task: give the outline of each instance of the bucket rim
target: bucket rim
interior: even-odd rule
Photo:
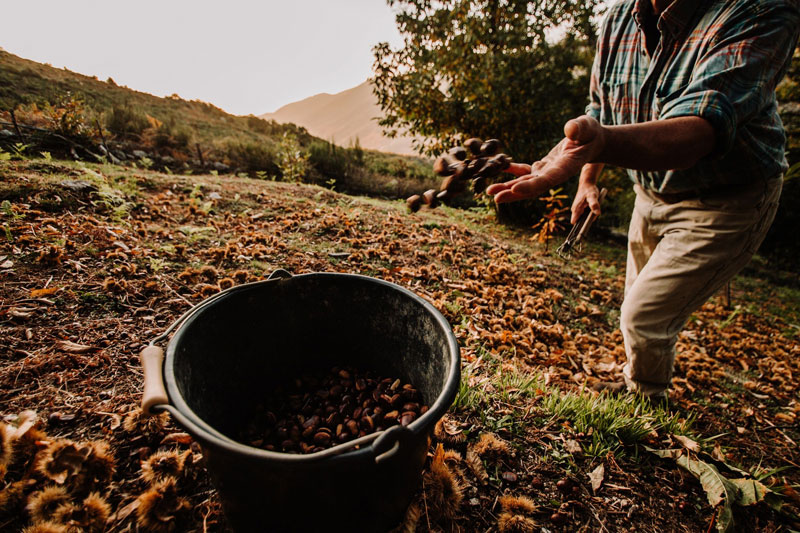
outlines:
[[[215,447],[222,448],[232,453],[247,455],[255,459],[289,461],[296,464],[311,464],[323,459],[369,455],[373,450],[373,443],[389,429],[370,434],[371,440],[358,450],[348,446],[352,441],[310,454],[293,454],[276,452],[253,447],[236,441],[213,428],[191,409],[179,391],[174,371],[174,366],[176,347],[190,325],[210,307],[203,304],[213,299],[215,304],[236,293],[250,290],[269,283],[278,283],[307,278],[349,278],[385,286],[399,292],[420,304],[427,310],[446,334],[449,362],[447,375],[440,393],[427,412],[404,428],[418,436],[429,427],[432,431],[435,423],[446,413],[456,396],[460,381],[460,348],[449,321],[431,303],[412,291],[395,283],[365,275],[334,272],[312,272],[283,278],[263,280],[231,287],[199,303],[182,322],[168,343],[164,365],[164,379],[170,404],[164,407],[188,432],[200,441]]]

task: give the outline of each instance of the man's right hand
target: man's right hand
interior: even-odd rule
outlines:
[[[601,213],[599,199],[599,190],[596,183],[588,183],[581,180],[578,187],[574,200],[571,207],[571,224],[576,224],[580,217],[587,207],[598,217]]]

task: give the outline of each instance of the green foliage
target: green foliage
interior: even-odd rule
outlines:
[[[733,510],[734,505],[745,507],[765,502],[775,509],[779,509],[781,505],[780,496],[746,472],[721,462],[706,454],[693,454],[684,449],[676,449],[660,450],[647,448],[647,450],[664,459],[670,459],[697,478],[706,494],[709,504],[714,508],[720,508],[715,528],[721,533],[738,531]]]
[[[160,157],[169,156],[178,162],[200,165],[201,154],[206,173],[216,163],[225,163],[233,173],[246,172],[252,177],[281,179],[279,150],[285,157],[292,152],[278,146],[286,132],[301,148],[300,156],[284,160],[302,179],[323,184],[334,178],[336,189],[347,193],[402,198],[439,185],[429,160],[365,150],[357,139],[350,147],[332,147],[294,124],[280,124],[253,116],[233,116],[206,102],[184,100],[179,97],[160,98],[106,81],[26,60],[0,50],[0,113],[7,122],[11,118],[1,110],[15,110],[19,124],[54,130],[53,117],[60,113],[66,126],[80,125],[80,133],[92,138],[77,140],[78,144],[89,147],[101,142],[94,119],[98,119],[113,147],[129,153],[137,148],[153,155],[154,168],[164,168]],[[55,159],[67,155],[60,146],[39,145],[31,138],[31,152],[50,151]],[[75,121],[80,115],[78,105],[67,111],[63,106],[70,98],[82,105],[83,119]],[[11,159],[9,141],[5,141],[0,158]],[[304,158],[308,161],[304,172],[298,172]],[[126,163],[141,168],[139,160]]]
[[[113,106],[106,116],[105,123],[106,128],[114,134],[128,137],[141,135],[150,125],[145,114],[135,109],[125,106]]]
[[[82,99],[67,93],[57,105],[49,107],[51,121],[53,130],[67,137],[85,137],[91,128],[88,115],[88,112]]]
[[[602,216],[598,218],[596,225],[608,228],[627,228],[631,218],[635,201],[635,191],[632,187],[632,183],[626,171],[621,168],[606,166],[603,171],[601,179],[601,186],[608,189],[608,194],[601,206]]]
[[[435,176],[432,171],[432,164],[430,160],[419,158],[412,158],[370,151],[364,154],[363,163],[366,169],[372,173],[402,179],[425,180],[434,178]]]
[[[8,200],[3,200],[0,204],[0,212],[5,216],[15,220],[22,218],[22,216],[16,213],[10,201]]]
[[[308,148],[308,161],[324,178],[331,179],[341,180],[347,177],[349,168],[355,164],[355,160],[351,157],[348,150],[343,148],[338,147],[332,143],[323,141],[313,141]]]
[[[278,165],[281,171],[283,177],[283,181],[292,182],[300,182],[306,174],[308,167],[308,155],[303,149],[298,140],[296,135],[286,132],[282,137],[279,145],[278,156]]]
[[[786,155],[790,168],[785,177],[778,210],[772,225],[759,251],[763,255],[768,256],[771,264],[777,267],[796,272],[798,268],[797,258],[800,254],[800,241],[795,236],[796,230],[800,223],[800,210],[796,209],[800,201],[800,45],[795,50],[794,56],[786,77],[776,90],[781,118],[785,128],[787,139]]]
[[[470,412],[475,410],[487,400],[486,394],[481,387],[476,386],[473,382],[476,375],[476,364],[467,364],[462,368],[461,375],[461,380],[459,384],[459,388],[452,406],[452,409],[457,412],[462,411],[466,411]]]
[[[358,166],[363,166],[364,162],[364,151],[361,146],[360,141],[358,137],[356,137],[354,142],[350,145],[350,151],[355,162]]]
[[[264,142],[243,141],[235,142],[229,142],[225,151],[227,158],[236,166],[251,172],[264,172],[268,174],[275,174],[278,170],[277,164],[278,158],[272,143]]]
[[[15,160],[20,160],[25,159],[29,147],[29,145],[18,142],[9,147],[10,151],[8,159]]]
[[[185,126],[179,126],[173,117],[168,122],[162,123],[156,128],[154,139],[155,146],[162,149],[167,148],[186,150],[191,142],[192,136],[191,132]]]
[[[270,136],[282,130],[281,126],[274,121],[268,121],[252,115],[246,117],[247,128],[254,132]]]
[[[533,2],[517,0],[446,0],[435,3],[424,0],[387,0],[397,10],[396,21],[404,40],[403,46],[395,51],[385,42],[374,47],[374,91],[386,117],[380,122],[391,135],[404,130],[432,139],[416,146],[429,154],[434,154],[468,136],[501,138],[510,154],[519,160],[537,160],[563,133],[563,122],[583,113],[588,93],[588,74],[594,52],[592,40],[595,32],[592,21],[597,0],[578,0],[574,2]],[[557,26],[566,36],[553,43],[547,36]]]
[[[780,102],[800,102],[800,45],[795,50],[789,69],[785,78],[779,85],[776,91],[776,96]]]

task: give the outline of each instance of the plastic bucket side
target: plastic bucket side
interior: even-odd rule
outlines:
[[[398,523],[417,485],[428,446],[428,435],[454,399],[459,379],[459,350],[449,325],[435,308],[411,292],[390,283],[361,276],[342,274],[311,274],[254,285],[221,298],[186,320],[168,346],[165,377],[170,400],[187,430],[202,444],[210,475],[223,500],[227,516],[237,530],[312,530],[337,524],[365,531],[382,531]],[[378,450],[372,445],[338,454],[335,449],[304,456],[274,453],[245,446],[226,438],[252,413],[254,396],[286,377],[333,365],[352,365],[412,381],[421,391],[431,409],[402,432],[393,435],[389,450]]]

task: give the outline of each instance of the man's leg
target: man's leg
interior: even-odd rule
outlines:
[[[671,204],[662,203],[646,192],[637,189],[636,213],[632,222],[628,264],[636,269],[626,276],[626,293],[620,320],[628,360],[623,372],[628,388],[648,396],[665,395],[671,381],[677,337],[689,316],[722,286],[747,264],[765,236],[776,211],[782,180],[772,180],[765,183],[759,183],[739,192],[706,199],[689,200]],[[650,247],[653,251],[643,263],[642,258]],[[658,241],[655,247],[651,247],[652,240]]]
[[[637,183],[634,187],[636,194],[636,200],[628,232],[625,292],[627,294],[640,272],[645,266],[656,248],[660,239],[656,228],[652,228],[649,223],[652,202],[641,196],[645,193]]]

